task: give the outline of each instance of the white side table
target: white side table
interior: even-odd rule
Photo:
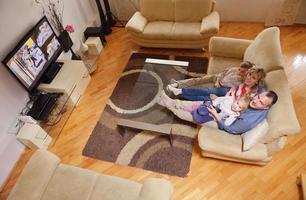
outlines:
[[[28,147],[32,149],[47,149],[52,140],[52,138],[37,124],[25,123],[21,129],[19,131],[16,138],[21,142]]]
[[[58,73],[52,81],[51,83],[47,84],[43,83],[39,85],[38,89],[47,92],[63,92],[65,98],[69,98],[69,104],[76,105],[77,105],[79,100],[81,96],[85,91],[91,79],[91,78],[85,65],[82,60],[67,60],[62,62],[64,62],[64,64]]]

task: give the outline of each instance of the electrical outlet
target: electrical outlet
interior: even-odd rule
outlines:
[[[37,124],[37,121],[30,116],[24,115],[22,115],[18,117],[19,120],[25,123],[28,123]]]

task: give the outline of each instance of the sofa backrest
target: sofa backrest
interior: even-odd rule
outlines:
[[[265,69],[265,72],[268,72],[279,69],[282,69],[283,63],[283,59],[280,42],[280,32],[279,28],[275,27],[271,27],[264,30],[260,33],[257,36],[251,44],[249,45],[244,54],[244,61],[249,61],[254,63]]]
[[[278,138],[282,136],[293,135],[297,134],[300,130],[300,126],[296,115],[291,95],[287,78],[284,70],[275,70],[268,73],[265,79],[267,85],[269,90],[275,91],[278,96],[278,100],[275,105],[272,106],[268,114],[268,118],[269,130],[262,142],[265,143],[269,143]]]
[[[178,22],[201,22],[203,18],[210,14],[212,10],[212,1],[210,0],[174,0],[175,10],[175,15],[174,13],[175,21]]]
[[[166,21],[187,22],[201,22],[201,20],[212,12],[213,6],[213,0],[139,0],[140,11],[145,18],[149,21]]]
[[[141,14],[149,21],[174,21],[174,7],[173,0],[140,0],[139,2],[140,10]]]

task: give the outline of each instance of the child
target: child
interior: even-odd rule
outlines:
[[[232,87],[236,87],[241,84],[245,76],[247,71],[254,66],[254,64],[248,61],[247,61],[240,63],[239,67],[226,68],[224,71],[219,74],[215,75],[207,75],[201,78],[194,78],[185,80],[177,81],[173,80],[175,83],[168,85],[167,89],[171,91],[176,95],[178,95],[179,91],[176,91],[177,88],[186,87],[203,84],[204,83],[214,82],[214,86],[218,88],[222,87],[226,87],[230,88]]]
[[[220,118],[225,119],[225,125],[229,126],[233,123],[240,114],[240,112],[244,111],[248,106],[251,99],[247,97],[243,97],[237,100],[235,100],[229,96],[219,97],[213,100],[211,104],[204,104],[200,102],[194,102],[186,101],[174,100],[169,97],[163,92],[160,99],[159,104],[166,107],[170,110],[181,119],[197,123],[198,124],[202,124],[214,120],[214,119],[209,113],[207,107],[212,106],[219,110],[218,114]]]

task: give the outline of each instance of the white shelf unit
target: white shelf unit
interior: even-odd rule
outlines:
[[[83,61],[79,60],[66,60],[68,61],[63,61],[64,63],[62,67],[56,76],[52,81],[51,83],[47,84],[40,84],[38,88],[40,90],[48,92],[63,92],[65,97],[69,98],[69,103],[74,104],[72,105],[77,105],[80,98],[82,94],[83,94],[91,79],[91,78],[87,69]]]

